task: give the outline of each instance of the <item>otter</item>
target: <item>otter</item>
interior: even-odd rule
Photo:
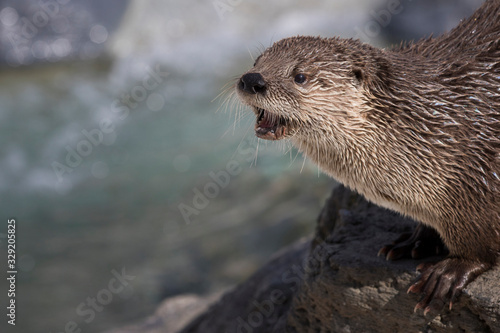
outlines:
[[[255,132],[257,137],[267,140],[287,139],[327,174],[363,195],[374,203],[415,219],[419,224],[412,236],[404,235],[391,244],[383,247],[379,253],[392,260],[404,257],[419,258],[435,254],[446,245],[449,255],[439,262],[421,264],[416,268],[420,275],[407,291],[423,295],[414,308],[438,312],[448,302],[450,308],[465,286],[481,274],[496,265],[500,255],[500,0],[487,0],[471,17],[462,21],[456,28],[436,38],[431,37],[388,49],[380,49],[353,39],[298,36],[280,40],[264,51],[256,60],[254,66],[237,81],[235,89],[240,100],[251,108],[256,116]]]

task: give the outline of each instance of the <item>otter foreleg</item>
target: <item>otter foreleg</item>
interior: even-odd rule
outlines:
[[[413,233],[405,233],[403,234],[391,244],[383,246],[378,253],[379,256],[383,256],[388,260],[395,260],[403,258],[408,258],[419,259],[431,256],[443,254],[446,250],[445,246],[436,230],[421,223],[419,223]]]

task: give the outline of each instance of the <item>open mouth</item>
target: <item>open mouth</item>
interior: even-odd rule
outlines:
[[[256,107],[255,111],[257,115],[257,119],[255,127],[255,132],[257,137],[268,140],[280,140],[285,136],[287,128],[286,125],[286,120],[282,117],[271,113],[263,109],[257,108]]]

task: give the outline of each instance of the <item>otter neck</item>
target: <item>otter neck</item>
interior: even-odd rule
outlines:
[[[364,131],[359,130],[349,134],[338,127],[327,133],[310,133],[306,136],[297,136],[293,138],[294,144],[298,149],[320,167],[324,172],[345,185],[363,195],[372,202],[383,207],[394,210],[419,220],[429,225],[440,213],[440,208],[436,206],[442,184],[436,184],[435,192],[425,188],[426,177],[417,178],[414,168],[432,171],[428,165],[424,166],[418,156],[408,156],[406,148],[400,145],[394,134],[389,128],[376,128],[365,124]],[[411,191],[401,191],[402,187],[412,189]]]

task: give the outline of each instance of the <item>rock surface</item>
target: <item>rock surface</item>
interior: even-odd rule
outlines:
[[[202,297],[195,295],[189,294],[174,297],[164,300],[155,313],[140,323],[121,328],[108,331],[105,333],[132,333],[136,332],[147,333],[154,333],[177,332],[199,315],[208,309],[209,305],[222,296],[219,294],[214,294],[208,297]]]
[[[227,293],[183,329],[182,333],[213,333],[302,332],[500,332],[500,268],[489,271],[470,284],[451,310],[444,309],[441,314],[424,317],[421,311],[414,314],[413,310],[419,296],[406,294],[406,290],[416,277],[415,268],[420,261],[406,260],[388,262],[376,255],[380,247],[394,239],[402,232],[410,231],[415,223],[396,214],[376,206],[341,186],[336,188],[319,216],[316,234],[313,239],[302,240],[277,254],[248,280]],[[140,332],[158,332],[144,330]]]

